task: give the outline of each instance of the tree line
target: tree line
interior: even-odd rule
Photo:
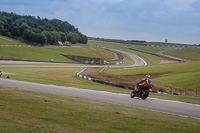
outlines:
[[[88,40],[86,35],[84,35],[78,31],[78,29],[73,26],[66,21],[62,21],[58,19],[54,19],[50,20],[46,18],[42,19],[38,16],[39,17],[31,16],[27,16],[18,15],[14,13],[0,12],[0,34],[5,36],[22,38],[25,40],[32,42],[38,43],[42,45],[49,44],[57,44],[59,40],[60,41],[62,42],[69,41],[73,43],[77,43],[77,42],[86,44]]]

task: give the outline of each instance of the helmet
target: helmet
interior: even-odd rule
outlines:
[[[147,78],[150,78],[150,75],[146,75]]]

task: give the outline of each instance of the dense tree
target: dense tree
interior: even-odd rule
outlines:
[[[72,42],[73,44],[78,42],[79,38],[77,33],[73,32],[70,32],[67,37],[68,41]]]
[[[4,22],[0,20],[0,34],[2,34],[4,29]]]
[[[64,32],[59,32],[61,42],[65,42],[67,39],[67,38]]]
[[[0,34],[8,36],[20,37],[28,41],[39,43],[42,45],[47,44],[57,44],[58,41],[64,42],[67,40],[73,42],[71,43],[76,43],[78,42],[83,43],[87,43],[87,36],[86,36],[79,32],[77,28],[65,21],[62,21],[58,19],[54,19],[50,20],[46,19],[47,18],[43,19],[38,16],[37,17],[31,16],[24,16],[18,15],[14,13],[0,12]]]
[[[29,37],[32,32],[31,30],[27,29],[23,31],[23,39],[26,40],[30,40],[30,38]]]
[[[54,44],[53,39],[53,35],[48,31],[43,31],[42,33],[44,34],[47,40],[47,43],[50,44]]]

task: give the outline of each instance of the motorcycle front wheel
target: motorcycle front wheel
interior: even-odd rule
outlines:
[[[134,98],[135,96],[135,92],[134,89],[130,95],[131,98]]]

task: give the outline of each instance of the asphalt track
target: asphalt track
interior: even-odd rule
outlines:
[[[44,92],[53,93],[71,96],[84,98],[96,100],[111,103],[123,105],[140,108],[167,113],[172,114],[189,117],[200,119],[200,105],[198,104],[193,104],[180,102],[161,99],[152,98],[148,98],[145,100],[141,100],[140,98],[136,98],[132,99],[129,95],[125,94],[114,93],[101,91],[96,91],[92,90],[84,89],[69,87],[51,85],[47,85],[38,83],[34,83],[22,81],[18,81],[9,79],[4,79],[0,78],[0,84],[2,85],[20,88]],[[73,65],[0,65],[0,67],[106,67],[104,66],[95,66],[79,65],[81,66]],[[136,63],[128,66],[110,66],[113,67],[126,67],[143,66],[147,65],[145,61],[138,56],[134,54],[122,51],[118,51],[120,52],[129,55],[135,62]]]
[[[167,100],[162,99],[150,98],[145,99],[147,100],[142,100],[139,98],[130,98],[130,96],[126,94],[114,93],[102,91],[99,91],[84,89],[69,87],[62,86],[48,85],[44,84],[27,82],[8,79],[4,79],[0,78],[0,84],[2,85],[20,88],[31,90],[44,92],[58,94],[77,97],[85,98],[95,100],[111,103],[123,105],[151,110],[161,112],[172,114],[189,117],[200,119],[200,105],[198,104],[192,104],[186,103]]]

